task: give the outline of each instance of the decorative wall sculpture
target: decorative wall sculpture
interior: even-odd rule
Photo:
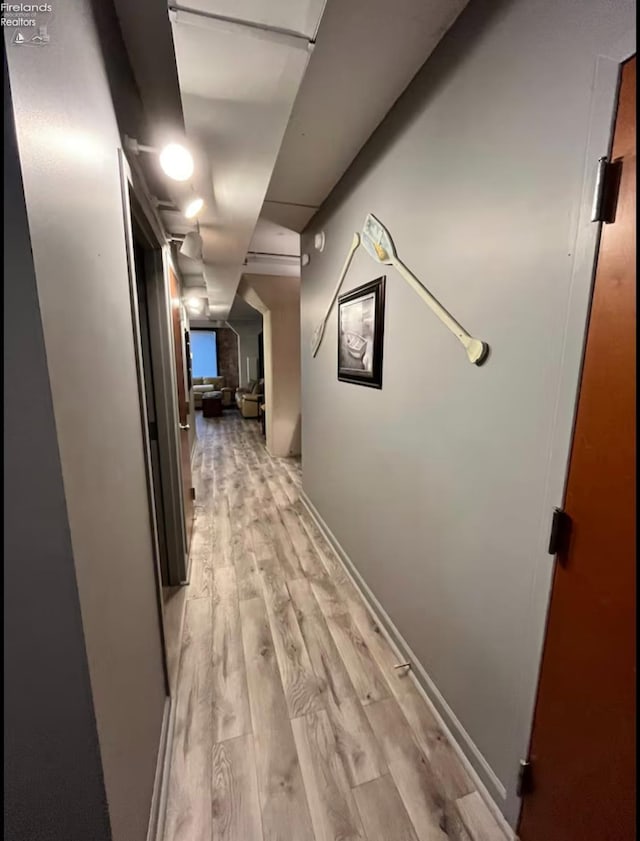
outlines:
[[[327,320],[355,253],[362,240],[366,250],[376,262],[394,267],[398,272],[449,330],[453,333],[465,349],[469,361],[479,367],[488,359],[489,349],[488,344],[470,335],[436,299],[399,259],[389,232],[375,216],[368,214],[365,220],[362,235],[355,233],[340,276],[324,318],[314,332],[312,340],[312,356],[316,356],[320,346]]]

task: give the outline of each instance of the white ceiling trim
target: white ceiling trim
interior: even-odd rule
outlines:
[[[241,23],[249,27],[268,29],[285,33],[313,41],[316,36],[325,5],[325,0],[251,0],[189,0],[188,6],[180,3],[169,3],[171,8],[182,8],[188,11],[218,19]]]
[[[172,8],[170,14],[187,139],[195,152],[196,170],[192,179],[194,190],[205,199],[206,206],[198,221],[203,244],[202,270],[208,292],[212,318],[225,319],[230,309],[295,99],[313,46],[308,39],[273,29],[268,21],[260,21],[260,26],[223,18],[217,14],[219,2],[199,0],[199,10]],[[272,3],[275,11],[281,4],[290,5],[290,0]]]
[[[189,24],[202,28],[209,28],[218,32],[225,31],[230,34],[242,35],[246,37],[254,37],[264,40],[269,40],[287,46],[307,51],[310,40],[306,35],[281,28],[250,22],[235,18],[205,12],[194,11],[176,4],[169,4],[169,16],[172,23],[179,24]]]

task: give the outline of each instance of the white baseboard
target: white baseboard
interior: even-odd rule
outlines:
[[[517,841],[517,836],[498,805],[498,801],[505,802],[506,796],[505,788],[419,661],[414,653],[363,578],[305,492],[300,490],[301,501],[314,521],[333,549],[342,566],[363,599],[372,616],[382,629],[386,638],[401,662],[410,662],[412,679],[452,746],[472,781],[498,823],[510,841]]]
[[[172,751],[175,713],[175,706],[172,702],[171,697],[167,696],[165,703],[158,754],[147,836],[147,841],[164,841],[164,832],[168,785]]]

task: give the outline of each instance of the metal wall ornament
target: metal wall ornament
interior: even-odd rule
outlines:
[[[373,214],[367,214],[363,228],[362,235],[355,233],[332,297],[324,317],[315,329],[312,339],[312,357],[316,356],[320,347],[328,318],[355,253],[361,242],[370,256],[380,264],[394,267],[403,278],[442,322],[454,335],[464,348],[469,361],[479,367],[487,360],[489,353],[489,345],[468,333],[438,301],[404,264],[398,257],[393,241],[387,229]]]

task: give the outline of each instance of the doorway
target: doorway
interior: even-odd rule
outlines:
[[[169,265],[169,273],[171,309],[171,320],[173,331],[173,351],[179,423],[180,466],[186,550],[188,557],[193,526],[195,491],[192,480],[191,461],[191,437],[189,433],[191,428],[190,405],[188,382],[188,361],[182,310],[180,285],[173,268]]]
[[[258,362],[257,379],[264,379],[264,350],[263,335],[263,331],[260,331],[258,338]]]
[[[151,333],[147,292],[145,261],[146,257],[145,240],[135,222],[133,228],[133,250],[135,274],[135,288],[138,310],[138,318],[141,349],[141,361],[143,372],[143,383],[145,396],[153,492],[153,501],[158,542],[159,561],[162,583],[165,587],[170,580],[167,530],[167,519],[165,514],[163,498],[163,480],[158,438],[157,398],[154,381],[151,346]]]
[[[171,309],[170,274],[166,251],[161,244],[160,233],[156,232],[142,202],[138,197],[131,182],[127,180],[126,185],[130,219],[131,294],[134,329],[140,343],[138,366],[140,396],[148,455],[149,493],[157,539],[162,588],[176,587],[187,582],[188,570],[187,515],[182,496],[183,472],[181,463],[180,406],[175,364],[175,347]],[[191,484],[190,463],[187,481]],[[185,391],[184,376],[181,384]]]
[[[564,508],[571,527],[558,551],[530,750],[531,786],[524,798],[519,827],[520,841],[632,841],[635,837],[635,677],[636,547],[635,514],[636,294],[635,290],[636,56],[623,64],[612,148],[613,173],[617,173],[615,216],[602,228]]]

